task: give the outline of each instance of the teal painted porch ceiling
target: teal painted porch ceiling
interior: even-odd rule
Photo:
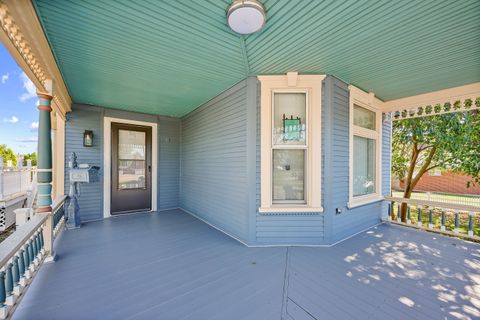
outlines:
[[[162,115],[182,116],[249,75],[268,74],[282,74],[288,72],[331,74],[362,89],[375,92],[380,99],[388,100],[480,81],[480,0],[419,1],[325,1],[263,0],[267,12],[267,24],[261,32],[242,38],[231,31],[226,23],[226,10],[231,2],[226,0],[132,1],[60,1],[34,0],[37,11],[71,96],[74,102]]]

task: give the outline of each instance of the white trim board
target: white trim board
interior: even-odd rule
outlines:
[[[151,211],[140,211],[143,212],[153,212],[157,211],[157,199],[158,177],[158,123],[154,122],[148,122],[124,119],[120,118],[104,117],[103,136],[104,145],[103,149],[104,177],[103,217],[108,218],[112,216],[110,207],[111,197],[111,126],[112,122],[126,124],[148,126],[152,128],[152,183],[151,190],[152,194]]]
[[[322,137],[321,130],[322,92],[322,85],[325,75],[299,75],[295,72],[290,72],[286,75],[266,76],[259,75],[257,77],[261,84],[260,95],[260,117],[261,121],[260,130],[260,135],[261,171],[260,169],[261,191],[260,207],[257,212],[271,212],[278,208],[283,212],[297,212],[301,211],[306,212],[324,212],[321,203],[322,196],[321,191],[321,141]],[[301,92],[307,94],[307,103],[306,107],[307,121],[307,147],[306,174],[308,178],[306,180],[306,205],[297,205],[293,203],[286,205],[280,205],[272,203],[272,151],[274,147],[272,142],[273,92]]]
[[[349,85],[349,171],[349,199],[347,204],[347,208],[352,209],[356,207],[379,201],[383,199],[382,192],[382,174],[383,170],[382,155],[383,150],[382,147],[383,127],[381,107],[383,103],[375,97],[373,92],[367,93],[352,85]],[[353,140],[355,135],[372,139],[375,139],[376,143],[375,155],[376,163],[376,188],[375,193],[354,197],[353,194]],[[362,128],[355,126],[353,121],[354,115],[354,105],[357,105],[373,112],[375,112],[376,118],[376,129],[375,131]]]

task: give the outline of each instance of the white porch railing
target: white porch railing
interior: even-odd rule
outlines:
[[[458,236],[476,241],[480,241],[480,207],[458,204],[440,202],[424,200],[410,199],[398,197],[384,197],[388,204],[388,212],[389,220],[393,223],[405,225],[450,235]],[[402,223],[400,214],[402,204],[406,204],[407,221]]]
[[[20,227],[11,235],[0,244],[0,319],[5,319],[13,313],[16,304],[22,296],[38,270],[47,255],[51,254],[45,246],[51,235],[53,235],[52,242],[59,233],[64,221],[65,204],[66,196],[62,196],[55,200],[52,206],[53,211],[52,214],[36,214],[30,220]]]

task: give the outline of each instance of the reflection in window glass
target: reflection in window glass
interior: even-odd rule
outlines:
[[[145,180],[145,161],[133,160],[119,160],[118,167],[118,188],[121,190],[128,189],[132,189],[145,188],[146,185]]]
[[[306,93],[274,93],[274,107],[273,136],[273,145],[305,145],[306,141]]]
[[[354,105],[354,125],[364,128],[372,130],[376,130],[376,116],[375,112],[369,110],[364,108],[357,105]]]
[[[376,163],[375,156],[375,140],[356,136],[354,136],[353,147],[353,196],[360,196],[375,193],[375,185],[376,181],[375,172]]]
[[[122,190],[127,189],[132,189],[145,188],[146,186],[145,178],[146,154],[146,133],[141,131],[125,130],[120,129],[118,137],[118,189]]]
[[[284,201],[305,201],[304,188],[304,183],[305,150],[301,149],[277,149],[273,151],[273,201],[279,202]]]
[[[145,132],[126,130],[119,130],[119,159],[141,160],[145,160],[145,156],[146,134]]]

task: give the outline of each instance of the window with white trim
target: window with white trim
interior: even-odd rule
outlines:
[[[307,136],[307,92],[299,92],[293,91],[291,92],[273,91],[272,146],[272,204],[306,204],[306,183],[305,185],[306,172],[305,167],[308,149]]]
[[[261,83],[261,206],[258,212],[309,212],[321,212],[321,188],[320,184],[321,164],[321,87],[324,76],[315,75],[301,76],[290,73],[286,76],[258,76]]]
[[[350,92],[350,191],[348,207],[352,207],[369,203],[381,199],[381,112],[376,104],[378,103],[372,94],[366,93],[353,86],[349,86]]]

